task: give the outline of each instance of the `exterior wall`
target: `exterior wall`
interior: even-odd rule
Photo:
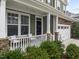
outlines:
[[[0,39],[0,51],[3,50],[8,50],[9,48],[9,40],[7,39]]]
[[[34,35],[35,35],[35,15],[31,14],[30,17],[30,24],[31,34]]]
[[[47,32],[47,16],[44,16],[43,19],[43,34],[46,34]]]
[[[67,5],[67,1],[69,0],[61,0],[63,3]]]
[[[41,13],[41,11],[39,12],[39,11],[35,10],[35,8],[33,8],[33,10],[31,9],[31,7],[28,8],[28,7],[22,4],[18,3],[17,2],[13,1],[12,0],[10,1],[10,0],[7,0],[7,9],[19,10],[18,11],[21,11],[26,13],[31,13],[31,14],[39,15]],[[34,33],[35,31],[34,25],[35,25],[34,23],[29,25],[31,25],[31,33],[33,33],[33,36],[35,33]],[[45,26],[45,29],[43,31],[45,30],[45,32],[44,33],[46,33],[47,30],[46,30],[47,29],[46,26],[47,24],[44,23],[43,25],[44,25],[43,27]],[[64,22],[64,23],[67,22],[68,23],[69,21],[64,21],[62,20],[63,22],[61,22],[61,20],[59,20],[59,23],[63,23]],[[51,25],[51,32],[53,32],[53,28],[52,29],[53,25]],[[31,15],[31,17],[35,17],[34,15]],[[34,20],[31,20],[31,23],[32,23],[32,21],[34,21]],[[45,20],[43,20],[43,23],[44,21],[46,22]],[[53,11],[53,9],[51,9]],[[33,28],[32,27],[33,26]],[[29,8],[30,8],[30,9]],[[41,9],[42,9],[42,8]],[[43,12],[43,11],[42,12]],[[50,12],[49,13],[50,13]],[[41,15],[42,16],[42,15]],[[32,18],[31,18],[32,19]],[[52,21],[52,20],[51,20]],[[45,24],[45,25],[44,24]]]
[[[53,33],[53,16],[51,14],[50,18],[51,16],[50,21],[50,29],[52,35]]]
[[[59,17],[58,24],[62,24],[71,25],[71,21],[68,21],[64,19],[60,18]]]

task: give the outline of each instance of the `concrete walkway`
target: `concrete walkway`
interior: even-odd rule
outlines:
[[[65,45],[65,49],[69,44],[77,44],[75,45],[79,46],[79,40],[75,39],[68,39],[70,40],[66,40],[61,43]]]

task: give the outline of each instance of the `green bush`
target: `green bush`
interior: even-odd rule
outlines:
[[[71,44],[67,47],[66,52],[68,59],[79,59],[79,46],[78,48],[75,44]]]
[[[42,50],[46,50],[48,54],[50,59],[61,59],[62,55],[63,55],[63,51],[64,51],[62,47],[60,46],[62,45],[60,41],[50,41],[52,42],[48,41],[43,42],[40,46],[40,47]]]
[[[25,59],[23,55],[20,50],[17,50],[13,51],[9,51],[5,52],[0,55],[0,59]]]
[[[71,28],[71,32],[72,36],[71,34],[72,38],[79,38],[79,22],[75,22],[73,23],[72,24]]]
[[[41,49],[42,48],[36,47],[29,47],[28,49],[27,47],[27,52],[26,59],[49,59],[49,57],[46,51]]]

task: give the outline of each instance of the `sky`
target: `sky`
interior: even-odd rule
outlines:
[[[79,13],[79,0],[69,0],[68,7],[67,5],[67,10],[73,13]]]

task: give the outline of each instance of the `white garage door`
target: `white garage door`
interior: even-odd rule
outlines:
[[[71,32],[70,27],[70,25],[68,25],[58,24],[58,28],[59,36],[59,40],[63,41],[64,40],[70,39],[71,34],[70,30]]]

